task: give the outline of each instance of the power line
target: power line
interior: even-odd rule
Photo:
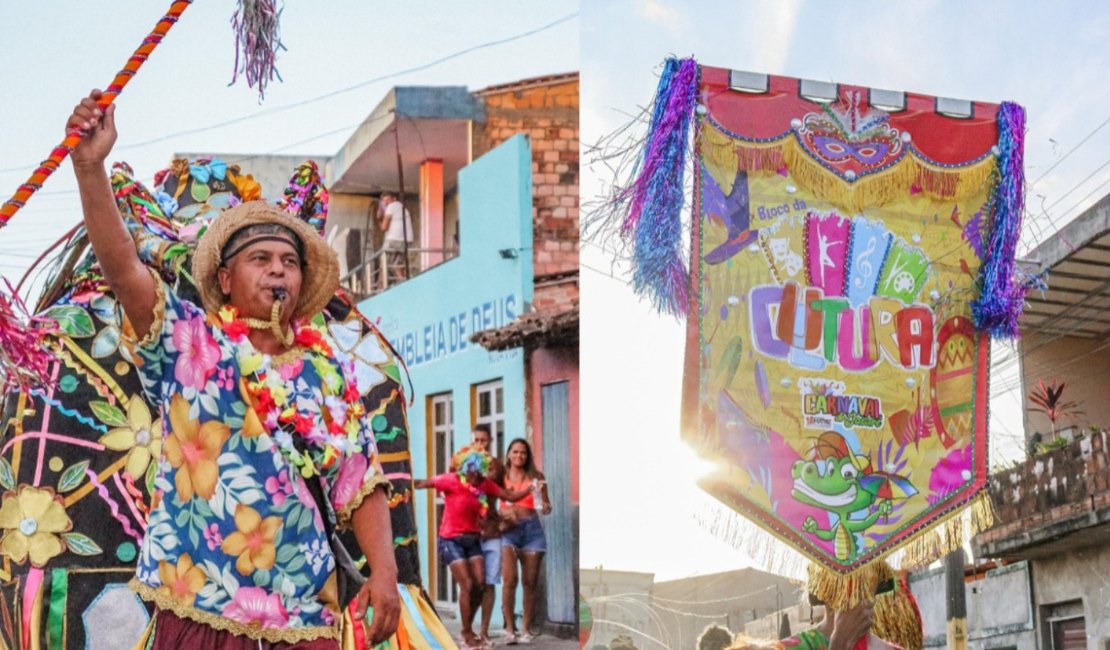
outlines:
[[[740,595],[717,599],[707,600],[687,600],[664,598],[651,593],[641,592],[627,592],[618,594],[599,596],[589,599],[590,602],[604,602],[608,599],[621,598],[635,596],[643,596],[655,601],[660,601],[674,604],[689,605],[697,605],[714,604],[746,599],[780,587],[776,585],[770,585],[770,586]]]
[[[1030,188],[1035,185],[1085,143],[1107,124],[1110,123],[1110,116],[1099,125],[1063,156],[1059,159],[1046,170],[1036,179],[1029,184]]]
[[[579,263],[580,267],[586,269],[603,276],[627,286],[632,283],[628,280],[622,279],[611,273],[600,270],[585,263],[580,260]]]
[[[381,81],[425,70],[476,51],[502,45],[534,35],[550,29],[577,17],[579,12],[575,11],[545,25],[501,39],[486,42],[457,51],[424,64],[385,74],[360,82],[356,84],[301,101],[261,110],[253,113],[210,125],[183,130],[148,140],[119,146],[116,150],[122,150],[143,147],[185,135],[190,135],[241,123],[258,117],[280,113],[353,91]],[[34,164],[10,168],[0,169],[0,173],[25,170]]]
[[[622,623],[614,621],[602,619],[594,619],[594,625],[609,625],[623,629],[655,643],[665,649],[670,650],[670,645],[654,637],[653,637]]]
[[[1060,214],[1061,217],[1070,212],[1076,208],[1089,198],[1108,184],[1110,184],[1110,178],[1107,179],[1069,208]]]
[[[1087,176],[1077,183],[1050,205],[1043,208],[1045,211],[1050,210],[1058,204],[1065,198],[1087,181],[1096,175],[1100,171],[1109,165],[1110,165],[1110,159],[1109,159]]]

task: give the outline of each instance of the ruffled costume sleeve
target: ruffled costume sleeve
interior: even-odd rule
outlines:
[[[325,487],[329,498],[336,514],[337,530],[345,530],[350,528],[352,515],[369,495],[379,488],[384,489],[388,499],[392,494],[392,485],[382,470],[370,417],[365,416],[360,419],[358,438],[360,450],[343,456],[339,461],[339,468],[331,480],[325,479]]]
[[[192,344],[192,338],[204,338],[206,343],[212,338],[202,310],[191,302],[183,300],[165,283],[156,271],[151,270],[157,295],[154,307],[154,319],[147,334],[136,342],[137,359],[135,365],[145,393],[150,403],[159,404],[164,400],[163,386],[172,382],[182,348]],[[129,325],[124,331],[133,331]]]

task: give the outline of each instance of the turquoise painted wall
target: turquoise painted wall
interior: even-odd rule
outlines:
[[[455,449],[468,443],[471,417],[470,386],[501,378],[504,384],[505,442],[526,432],[524,359],[521,350],[492,353],[468,340],[474,332],[506,325],[522,314],[533,299],[531,161],[530,143],[526,137],[518,134],[461,170],[459,176],[460,232],[460,255],[361,303],[359,308],[378,325],[408,364],[413,386],[409,425],[414,476],[424,478],[431,471],[428,458],[426,396],[449,392],[453,393]],[[427,529],[429,493],[420,490],[416,496],[416,515],[421,537],[421,568],[425,586],[429,587],[429,549],[435,540]]]

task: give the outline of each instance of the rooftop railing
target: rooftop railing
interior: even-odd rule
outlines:
[[[405,252],[401,250],[380,249],[357,265],[353,267],[340,279],[341,287],[358,302],[379,293],[428,271],[458,255],[458,248],[437,249],[431,248],[409,247],[407,265]]]

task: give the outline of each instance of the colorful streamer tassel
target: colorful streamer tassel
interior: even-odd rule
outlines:
[[[1021,106],[1010,102],[1003,102],[998,114],[999,131],[998,156],[999,179],[992,207],[993,217],[986,255],[979,274],[980,297],[971,304],[976,329],[989,332],[993,337],[1012,338],[1018,336],[1018,322],[1029,285],[1019,280],[1015,266],[1015,255],[1024,207],[1024,184],[1023,151],[1025,131],[1025,111]]]
[[[238,7],[230,22],[236,35],[236,55],[232,83],[233,85],[242,71],[250,88],[258,86],[260,102],[264,97],[264,93],[267,83],[275,78],[282,80],[276,68],[276,56],[278,51],[286,49],[280,40],[279,29],[279,22],[281,11],[275,0],[239,0]]]
[[[629,201],[630,209],[622,227],[622,235],[633,240],[633,284],[637,293],[650,299],[658,311],[684,316],[688,308],[689,275],[682,253],[682,232],[681,213],[685,198],[684,181],[690,129],[697,95],[698,67],[695,60],[669,58],[665,63],[656,94],[651,122],[635,179],[617,195],[618,202]]]
[[[44,344],[46,336],[59,332],[55,323],[52,319],[30,316],[28,310],[7,281],[7,294],[0,290],[0,381],[0,393],[4,393],[15,387],[28,390],[49,385],[50,366],[54,358]]]
[[[323,235],[329,204],[329,195],[319,171],[317,164],[310,159],[299,165],[293,174],[283,196],[279,201],[279,205],[287,212],[301,218]]]

